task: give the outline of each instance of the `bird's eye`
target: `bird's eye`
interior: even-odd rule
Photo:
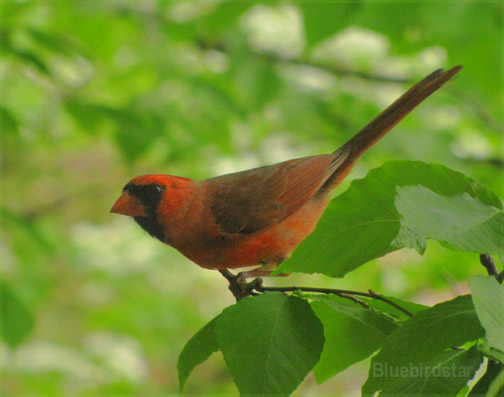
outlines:
[[[162,189],[161,187],[156,185],[155,187],[154,185],[154,190],[158,193],[159,193],[163,190]]]

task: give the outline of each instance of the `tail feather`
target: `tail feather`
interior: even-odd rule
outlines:
[[[349,140],[334,153],[338,159],[342,153],[347,153],[345,161],[339,166],[331,177],[326,183],[324,187],[331,189],[337,186],[344,178],[348,174],[355,163],[361,156],[422,102],[462,69],[461,64],[447,71],[439,69],[427,76],[412,87]]]

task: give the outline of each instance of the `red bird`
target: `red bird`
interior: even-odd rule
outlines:
[[[263,265],[248,274],[249,276],[264,275],[290,256],[293,251],[313,230],[329,202],[329,192],[343,180],[360,157],[419,104],[458,72],[462,67],[458,66],[448,71],[437,70],[415,85],[353,137],[333,153],[294,159],[276,164],[221,176],[201,181],[170,175],[144,175],[133,178],[123,189],[123,193],[112,207],[111,212],[134,217],[135,221],[152,236],[175,248],[199,266],[210,269],[227,269]]]

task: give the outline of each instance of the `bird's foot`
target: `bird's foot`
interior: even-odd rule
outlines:
[[[226,269],[220,269],[219,272],[228,280],[229,284],[229,289],[237,301],[249,296],[253,296],[258,294],[254,290],[262,285],[263,280],[260,278],[255,278],[251,281],[247,283],[247,272],[241,272],[235,275]]]

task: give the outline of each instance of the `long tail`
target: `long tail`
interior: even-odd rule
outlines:
[[[461,64],[447,71],[439,69],[427,76],[412,87],[349,140],[334,153],[339,158],[344,156],[345,158],[337,168],[329,180],[325,183],[324,188],[331,189],[335,187],[344,179],[358,159],[370,148],[386,134],[416,107],[462,69]]]

